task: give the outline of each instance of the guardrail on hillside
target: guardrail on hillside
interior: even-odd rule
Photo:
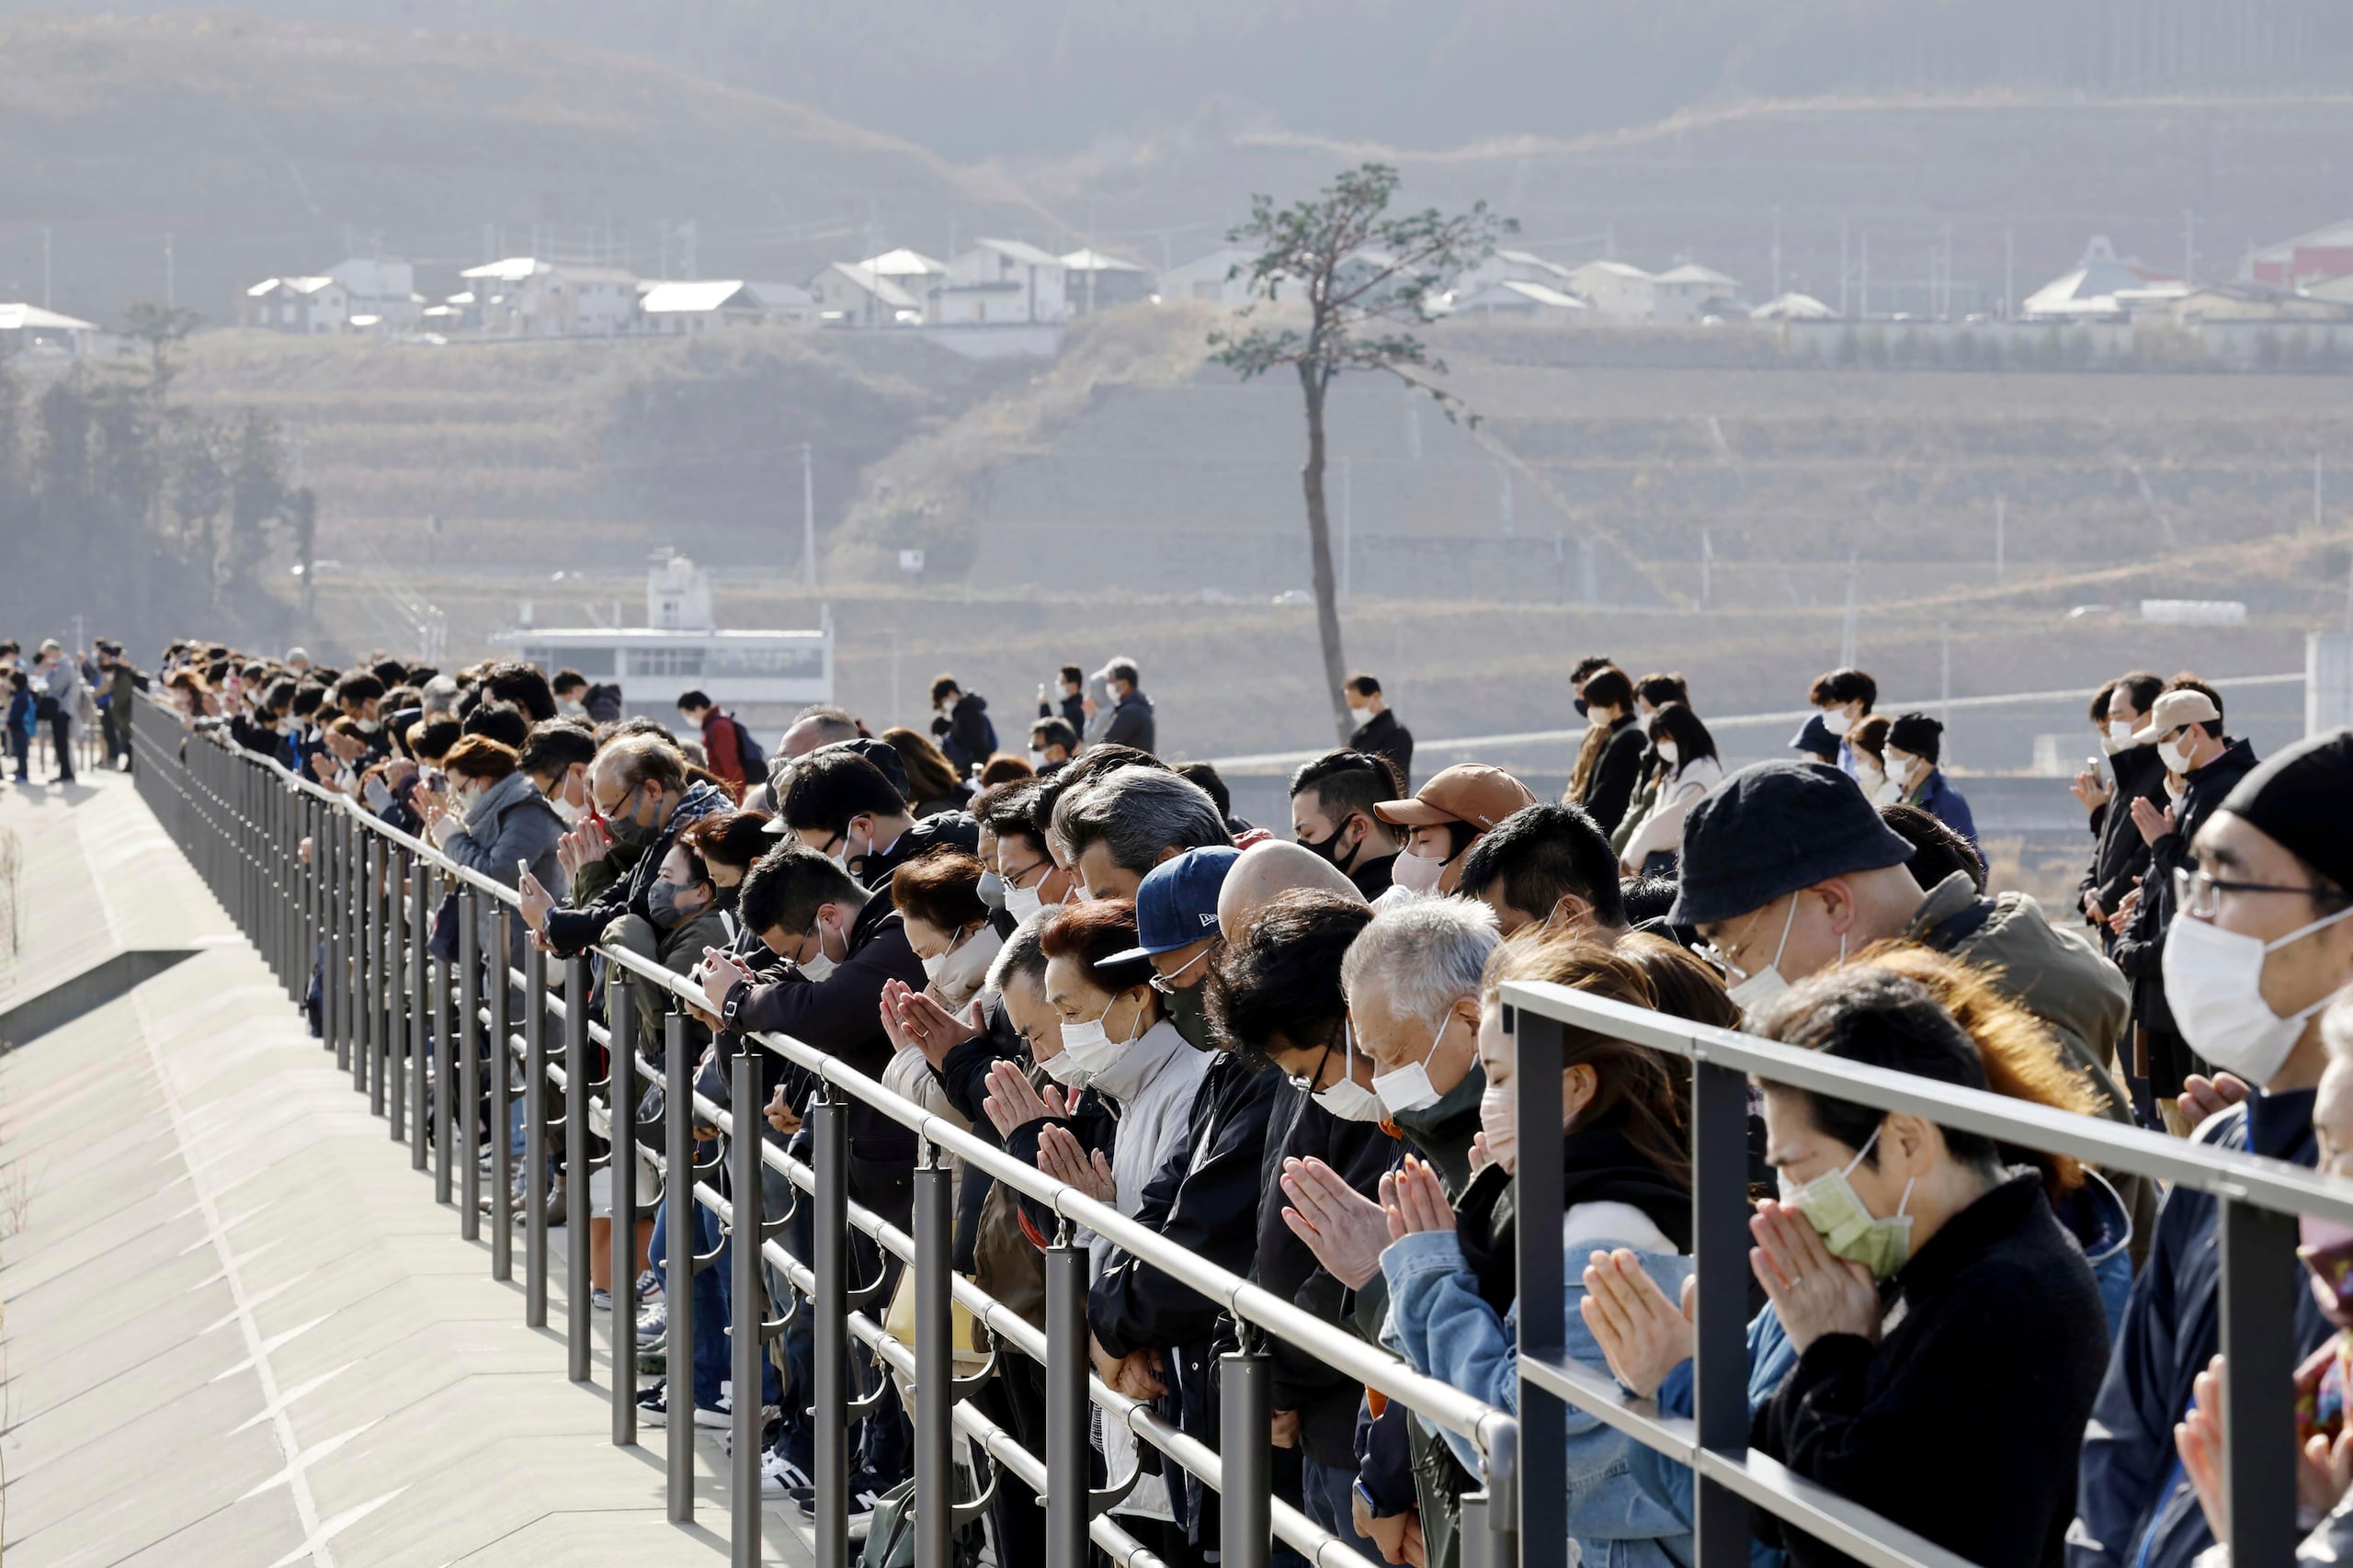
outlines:
[[[569,1214],[586,1215],[591,1172],[611,1171],[615,1284],[633,1277],[637,1162],[597,1152],[597,1139],[661,1131],[656,1170],[673,1248],[691,1251],[693,1203],[759,1245],[731,1249],[739,1323],[764,1302],[759,1263],[780,1271],[813,1314],[817,1568],[846,1568],[851,1342],[914,1385],[916,1568],[948,1568],[951,1529],[981,1506],[954,1496],[954,1435],[1042,1494],[1050,1568],[1083,1568],[1089,1540],[1129,1568],[1161,1568],[1087,1487],[1089,1403],[1221,1494],[1224,1568],[1264,1568],[1277,1539],[1324,1568],[1356,1568],[1356,1551],[1272,1496],[1265,1335],[1272,1335],[1475,1445],[1489,1485],[1464,1503],[1465,1568],[1563,1568],[1567,1499],[1540,1479],[1560,1474],[1571,1405],[1695,1470],[1699,1568],[1745,1564],[1752,1508],[1764,1510],[1876,1568],[1971,1568],[1952,1553],[1746,1449],[1746,1128],[1748,1079],[1780,1083],[2213,1193],[2222,1204],[2222,1346],[2231,1358],[2229,1500],[2238,1568],[2286,1568],[2296,1542],[2292,1392],[2296,1213],[2353,1223],[2353,1187],[2286,1165],[1868,1068],[1536,983],[1506,984],[1506,1028],[1516,1035],[1518,1125],[1559,1125],[1563,1030],[1592,1029],[1692,1063],[1696,1300],[1695,1415],[1671,1419],[1564,1356],[1562,1227],[1528,1220],[1563,1210],[1558,1165],[1525,1162],[1517,1190],[1520,1319],[1517,1417],[1415,1371],[1391,1355],[1184,1251],[804,1043],[783,1036],[726,1037],[732,1106],[756,1105],[762,1052],[775,1052],[820,1078],[805,1163],[757,1137],[735,1138],[733,1114],[695,1093],[681,1008],[700,994],[679,977],[627,951],[604,947],[610,1030],[587,1018],[588,958],[563,960],[558,991],[537,948],[510,952],[512,892],[270,762],[182,735],[173,712],[151,703],[139,711],[142,795],[297,999],[319,964],[326,1045],[449,1203],[455,1166],[461,1233],[479,1236],[479,1116],[487,1098],[494,1190],[509,1190],[508,1107],[522,1093],[528,1161],[536,1178],[561,1134]],[[1241,1326],[1242,1348],[1222,1358],[1222,1424],[1215,1450],[1088,1375],[1086,1255],[1069,1238],[1083,1224],[1224,1306]],[[941,1154],[1039,1199],[1068,1222],[1048,1256],[1042,1331],[953,1273],[949,1176]],[[995,1347],[1042,1365],[1048,1409],[1043,1453],[1030,1452],[973,1406],[953,1363],[951,1301],[980,1320]],[[848,1200],[845,1117],[850,1100],[880,1110],[919,1138],[911,1233]],[[739,1391],[733,1414],[732,1559],[756,1563],[760,1546],[757,1398]],[[882,1283],[852,1278],[853,1232],[915,1271],[915,1344],[892,1335],[876,1314]],[[532,1180],[524,1218],[526,1321],[545,1324],[548,1259],[545,1183]],[[586,1247],[566,1249],[569,1375],[585,1382],[593,1366]],[[636,1361],[627,1310],[612,1316],[613,1439],[636,1441]],[[668,1497],[673,1518],[693,1517],[692,1424],[668,1425]],[[457,891],[460,960],[430,960],[425,942],[436,881]],[[670,1003],[661,1062],[642,1056],[630,988],[650,986]],[[668,1292],[672,1376],[691,1364],[693,1294],[680,1267]],[[757,1390],[760,1361],[782,1318],[733,1336],[733,1388]],[[728,1194],[706,1182],[722,1163],[696,1161],[695,1126],[727,1134]],[[785,1177],[795,1207],[779,1216],[758,1210],[764,1167]],[[640,1086],[659,1077],[666,1086],[661,1128],[635,1124]],[[779,1234],[801,1203],[810,1205],[812,1256],[794,1256]],[[512,1278],[511,1233],[502,1216],[489,1242],[493,1277]]]

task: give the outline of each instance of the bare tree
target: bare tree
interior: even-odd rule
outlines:
[[[1493,254],[1497,239],[1518,228],[1479,202],[1469,212],[1447,217],[1435,210],[1392,217],[1388,210],[1400,180],[1393,167],[1368,163],[1337,177],[1318,195],[1279,209],[1269,196],[1254,196],[1250,218],[1229,233],[1230,242],[1256,249],[1256,259],[1233,270],[1249,283],[1256,301],[1242,315],[1254,318],[1263,305],[1304,307],[1305,325],[1279,317],[1211,334],[1212,358],[1247,380],[1287,366],[1299,377],[1307,418],[1308,451],[1302,476],[1310,539],[1313,578],[1328,699],[1341,742],[1353,733],[1342,687],[1346,676],[1324,484],[1326,399],[1333,381],[1345,371],[1381,371],[1434,398],[1452,420],[1461,402],[1431,381],[1447,369],[1404,325],[1428,321],[1430,301]]]

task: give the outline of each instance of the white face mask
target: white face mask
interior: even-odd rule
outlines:
[[[585,808],[571,802],[559,794],[549,798],[549,802],[562,821],[568,825],[577,825],[585,814]]]
[[[1043,1070],[1057,1082],[1072,1088],[1085,1087],[1088,1076],[1066,1051],[1041,1063]]]
[[[1891,748],[1883,751],[1887,778],[1901,784],[1907,784],[1912,780],[1914,770],[1921,760]]]
[[[1442,879],[1446,862],[1433,858],[1419,856],[1409,852],[1397,857],[1392,867],[1392,881],[1412,892],[1425,894],[1435,892]]]
[[[1025,922],[1040,914],[1043,906],[1041,895],[1036,888],[1020,888],[1008,885],[1004,892],[1004,909],[1017,922]]]
[[[1350,704],[1348,710],[1352,721],[1360,725],[1370,721],[1372,715],[1370,708]]]
[[[2193,768],[2200,733],[2194,728],[2185,733],[2177,742],[2164,745],[2161,749],[2168,759],[2171,771],[2186,776]]]
[[[1790,983],[1778,969],[1793,926],[1798,899],[1792,898],[1774,958],[1766,967],[1751,974],[1727,993],[1728,998],[1741,1009],[1745,1019],[1753,1018],[1776,998],[1790,988]]]
[[[1044,751],[1032,747],[1027,754],[1028,761],[1033,769],[1039,769],[1047,766],[1048,759]]]
[[[2278,1017],[2262,997],[2261,983],[2268,955],[2353,915],[2349,906],[2268,942],[2182,914],[2168,928],[2161,961],[2165,996],[2185,1040],[2200,1057],[2259,1086],[2266,1085],[2285,1062],[2308,1020],[2333,999],[2328,995],[2287,1018]]]
[[[1375,1124],[1383,1119],[1382,1103],[1377,1093],[1355,1082],[1352,1027],[1344,1019],[1344,1074],[1331,1086],[1315,1091],[1313,1096],[1318,1105],[1337,1119]]]
[[[1654,752],[1661,764],[1669,768],[1677,767],[1679,758],[1679,747],[1671,741],[1654,742]]]
[[[2107,726],[2109,738],[2115,749],[2122,749],[2132,745],[2136,728],[2130,721],[2111,720]]]
[[[824,938],[827,928],[821,920],[814,928],[818,939],[819,952],[812,958],[801,960],[799,966],[801,973],[811,982],[822,982],[829,978],[836,969],[836,961],[824,952]]]
[[[1838,708],[1826,708],[1821,710],[1822,722],[1834,736],[1843,736],[1851,724],[1845,710]]]
[[[1451,1009],[1436,1022],[1431,1045],[1421,1062],[1387,1073],[1375,1073],[1370,1086],[1390,1116],[1413,1112],[1437,1103],[1442,1097],[1428,1074],[1427,1067],[1455,1019]]]
[[[1066,1021],[1062,1025],[1064,1056],[1071,1059],[1074,1069],[1083,1074],[1086,1081],[1091,1081],[1109,1069],[1139,1037],[1143,1015],[1141,1007],[1135,1013],[1129,1034],[1124,1040],[1111,1041],[1102,1022],[1117,1001],[1116,995],[1095,1020]]]

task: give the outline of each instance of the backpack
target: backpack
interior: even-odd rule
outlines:
[[[877,1496],[864,1545],[861,1568],[914,1568],[914,1482],[909,1479],[892,1487]],[[979,1521],[950,1530],[950,1568],[972,1568],[979,1562],[984,1538]],[[961,1483],[950,1490],[961,1493],[967,1488]]]
[[[735,728],[738,760],[746,785],[767,778],[767,760],[766,754],[754,738],[748,727],[730,714],[724,717]]]

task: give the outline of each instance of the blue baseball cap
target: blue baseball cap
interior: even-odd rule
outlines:
[[[1170,952],[1219,934],[1216,903],[1223,882],[1241,852],[1228,846],[1195,848],[1158,865],[1142,880],[1136,901],[1140,946],[1099,960],[1099,964],[1116,964]]]

